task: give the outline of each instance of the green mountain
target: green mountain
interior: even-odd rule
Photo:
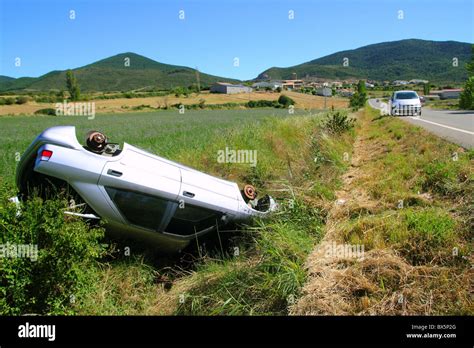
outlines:
[[[99,91],[103,92],[118,91],[126,91],[146,88],[169,89],[180,86],[186,87],[197,83],[197,77],[196,70],[188,67],[164,64],[131,52],[116,55],[76,69],[72,69],[79,83],[81,90],[86,92]],[[66,71],[53,71],[36,78],[24,78],[14,79],[4,76],[0,77],[0,91],[17,90],[36,90],[41,91],[66,89]],[[236,80],[200,73],[199,78],[201,87],[209,85],[217,81],[238,82]]]
[[[343,79],[356,78],[376,80],[401,80],[422,79],[434,82],[463,82],[468,75],[464,65],[470,60],[471,52],[471,44],[453,41],[430,41],[414,39],[404,40],[374,44],[351,50],[342,51],[298,65],[285,68],[273,67],[261,73],[256,79],[292,79],[294,72],[298,78],[313,77],[332,79]],[[458,58],[458,67],[453,67],[453,58]],[[344,58],[348,58],[348,66],[343,66]]]

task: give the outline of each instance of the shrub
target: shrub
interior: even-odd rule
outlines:
[[[460,96],[459,106],[463,109],[474,109],[474,76],[471,76],[466,82],[464,89]]]
[[[37,258],[27,257],[4,257],[0,265],[0,315],[15,315],[31,313],[48,314],[65,314],[72,313],[72,306],[79,287],[89,282],[88,277],[91,270],[96,266],[95,260],[104,254],[105,249],[99,242],[104,233],[102,228],[90,228],[84,221],[71,217],[65,218],[63,210],[67,205],[66,199],[60,199],[43,201],[39,198],[33,198],[25,202],[22,206],[21,215],[17,216],[16,205],[7,201],[9,189],[2,188],[0,207],[0,245],[31,245],[37,247]]]
[[[264,100],[251,100],[253,101],[249,101],[246,106],[250,108],[263,107],[275,107],[277,103],[276,101]]]
[[[331,133],[335,134],[339,134],[353,128],[355,123],[355,119],[348,117],[347,113],[340,111],[332,111],[328,113],[325,123],[324,121],[324,128]]]
[[[35,114],[40,115],[45,115],[56,116],[56,110],[53,108],[43,108],[45,109],[40,109],[36,111],[35,110]]]
[[[24,104],[28,102],[28,97],[24,96],[21,96],[16,99],[16,104],[17,104],[21,105]]]
[[[11,105],[15,103],[15,99],[10,97],[8,98],[3,99],[5,100],[5,105]]]
[[[286,107],[290,106],[295,104],[295,101],[291,98],[285,95],[281,95],[278,100],[278,103]]]

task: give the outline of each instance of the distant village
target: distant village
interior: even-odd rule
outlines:
[[[265,76],[258,81],[252,84],[235,84],[224,82],[217,82],[210,87],[210,93],[217,93],[227,94],[248,93],[258,91],[278,91],[287,90],[307,93],[319,96],[329,97],[333,96],[350,97],[354,94],[354,86],[358,84],[358,79],[334,80],[330,80],[318,78],[293,79],[283,80],[271,80]],[[378,81],[368,79],[365,83],[367,89],[386,90],[386,91],[404,89],[413,89],[416,87],[423,89],[424,85],[429,84],[429,80],[417,79],[410,80]],[[448,88],[450,89],[432,90],[429,93],[424,95],[425,98],[433,100],[440,99],[458,99],[462,89],[458,89]]]

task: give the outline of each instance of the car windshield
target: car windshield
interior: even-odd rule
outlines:
[[[396,99],[414,99],[418,98],[417,94],[413,92],[399,92],[401,93],[396,93],[395,98]]]

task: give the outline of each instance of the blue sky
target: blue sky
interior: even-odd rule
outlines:
[[[0,74],[14,77],[39,76],[50,71],[79,67],[119,53],[131,51],[164,63],[189,66],[210,74],[241,79],[250,79],[271,66],[291,66],[342,50],[355,48],[374,43],[412,38],[474,42],[473,16],[473,0],[345,0],[222,0],[182,0],[178,1],[138,0],[0,0]],[[184,10],[185,20],[179,20],[179,10]],[[71,9],[77,15],[74,20],[69,19]],[[21,66],[15,66],[16,57],[21,58]],[[234,57],[239,59],[240,66],[234,67]],[[289,10],[294,11],[294,19],[289,19]],[[404,19],[398,19],[399,10],[403,11]]]

